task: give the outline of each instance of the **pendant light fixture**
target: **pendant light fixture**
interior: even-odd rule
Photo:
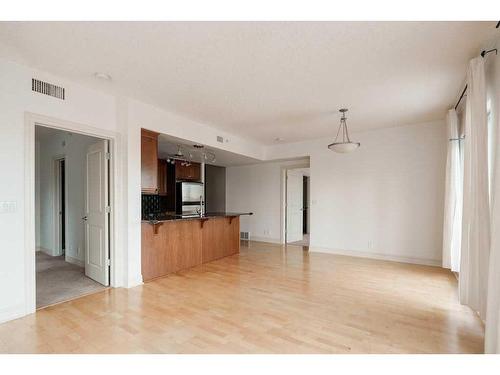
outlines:
[[[346,122],[347,118],[346,119],[345,113],[349,110],[347,109],[343,108],[338,111],[342,113],[339,127],[334,143],[328,145],[329,149],[339,153],[347,153],[351,152],[355,150],[360,146],[360,142],[351,142],[349,136]],[[339,135],[342,130],[342,137],[340,140]]]

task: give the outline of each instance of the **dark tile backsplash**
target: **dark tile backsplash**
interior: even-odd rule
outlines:
[[[148,195],[144,194],[142,196],[142,220],[148,220],[148,214],[152,214],[165,213],[167,210],[167,196],[152,195]]]

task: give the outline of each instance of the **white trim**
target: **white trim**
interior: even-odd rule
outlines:
[[[144,284],[142,277],[142,274],[135,278],[129,278],[125,287],[127,288],[131,288]]]
[[[277,244],[281,244],[281,239],[279,238],[274,238],[260,237],[251,235],[249,241],[262,242]],[[245,241],[247,240],[242,240]]]
[[[286,244],[286,211],[287,201],[286,203],[287,195],[287,174],[288,170],[295,169],[310,168],[310,158],[309,161],[296,164],[297,165],[283,166],[281,168],[281,185],[280,189],[281,195],[280,202],[281,200],[280,211],[280,244]],[[311,213],[311,207],[309,207],[309,211],[308,215],[312,214]],[[309,228],[309,236],[311,232],[311,228]]]
[[[0,323],[2,323],[6,322],[10,320],[16,319],[26,315],[26,310],[24,305],[20,304],[9,308],[0,310]]]
[[[441,267],[441,259],[427,259],[408,257],[390,255],[386,254],[372,253],[349,250],[340,250],[328,248],[314,247],[309,247],[309,252],[316,253],[321,253],[334,255],[338,255],[371,259],[388,261],[420,265]],[[275,239],[270,239],[259,237],[253,237],[249,240],[252,242],[262,242],[272,244],[281,243]],[[296,247],[296,245],[290,245]]]
[[[433,266],[441,267],[441,259],[428,259],[408,257],[400,256],[396,255],[384,254],[350,250],[343,250],[310,246],[308,251],[313,252],[331,254],[347,256],[373,259],[389,261],[405,263],[422,265]]]
[[[39,247],[36,247],[36,252],[43,252],[47,254],[47,255],[51,255],[52,256],[51,250],[48,249],[41,246],[37,246]]]
[[[25,164],[24,162],[25,176],[24,218],[25,236],[25,263],[24,267],[25,273],[25,298],[24,315],[32,313],[36,311],[36,275],[35,262],[36,240],[35,211],[35,124],[29,115],[25,113]],[[15,317],[22,316],[15,313]]]
[[[76,265],[83,268],[85,267],[85,262],[79,259],[66,255],[65,256],[65,261],[72,264]]]
[[[62,244],[61,223],[59,212],[61,210],[60,203],[60,196],[61,192],[60,185],[60,177],[61,179],[60,166],[61,160],[65,160],[65,155],[61,154],[52,157],[52,161],[53,171],[52,169],[53,177],[51,180],[53,185],[52,193],[53,197],[53,249],[51,255],[55,256],[59,256],[63,254]],[[67,215],[65,215],[65,229],[68,225]],[[68,206],[67,194],[65,194],[65,206]],[[66,184],[66,180],[65,182],[65,189],[67,193]]]
[[[122,209],[121,197],[123,196],[120,184],[122,173],[121,165],[115,161],[122,160],[121,154],[122,150],[120,133],[101,129],[90,126],[37,114],[25,112],[25,195],[24,199],[25,241],[25,306],[24,313],[16,315],[16,317],[36,312],[36,286],[35,253],[36,249],[35,210],[35,125],[41,125],[47,127],[105,139],[109,140],[111,157],[109,173],[112,182],[110,188],[110,201],[112,208],[110,216],[110,250],[111,260],[110,281],[111,287],[118,287],[124,285],[121,269],[117,266],[125,263],[126,255],[119,244],[123,243],[123,228],[117,222],[116,218],[121,217]]]

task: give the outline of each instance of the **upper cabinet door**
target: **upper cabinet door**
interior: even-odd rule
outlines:
[[[142,193],[151,194],[158,194],[158,133],[153,132],[145,129],[141,129],[141,187]]]
[[[190,178],[195,181],[201,181],[201,165],[198,163],[192,163],[190,166]]]
[[[167,161],[159,158],[158,163],[158,194],[161,195],[167,195],[168,190],[167,185]]]
[[[201,168],[200,163],[196,163],[192,162],[189,166],[182,165],[181,161],[177,160],[175,165],[176,169],[176,180],[195,181],[201,181]]]

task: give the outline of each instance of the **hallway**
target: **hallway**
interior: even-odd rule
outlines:
[[[40,251],[36,252],[36,307],[39,308],[56,303],[73,299],[77,297],[96,292],[107,288],[84,275],[84,268],[65,261],[63,256],[52,257]]]

